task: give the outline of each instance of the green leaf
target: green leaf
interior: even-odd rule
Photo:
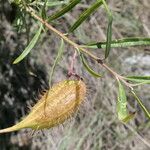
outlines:
[[[132,38],[128,38],[120,39],[112,40],[111,43],[111,47],[113,48],[124,47],[139,46],[146,46],[150,45],[150,38],[136,37],[134,38],[133,36]],[[87,47],[92,48],[106,48],[106,42],[97,42],[95,43],[87,44]]]
[[[100,1],[96,1],[91,7],[87,9],[81,14],[76,22],[70,27],[69,32],[72,32],[81,25],[81,23],[87,19],[95,10],[96,12],[96,9],[100,7],[102,4],[102,2]]]
[[[64,43],[63,39],[61,39],[61,43],[59,48],[58,51],[58,52],[53,65],[50,72],[49,81],[49,85],[51,88],[51,83],[54,72],[56,66],[59,62],[59,61],[61,58],[63,53],[64,47]]]
[[[47,0],[45,0],[44,4],[41,10],[41,15],[43,20],[44,19],[45,21],[46,17],[46,8]]]
[[[14,64],[16,64],[23,60],[30,52],[35,45],[39,38],[42,30],[43,25],[41,24],[40,28],[39,29],[36,33],[32,40],[31,40],[29,44],[21,54],[19,57],[17,57],[13,63]]]
[[[117,106],[118,119],[125,123],[127,122],[134,117],[134,113],[129,114],[127,110],[127,100],[125,91],[123,86],[120,81],[118,81],[119,89],[118,99]]]
[[[105,60],[109,55],[111,47],[112,33],[112,22],[113,20],[111,16],[109,16],[109,21],[107,31],[107,38],[106,45],[105,56]]]
[[[142,102],[138,97],[134,91],[132,90],[131,92],[135,99],[136,99],[138,103],[141,107],[145,113],[148,118],[150,119],[150,113],[147,109]]]
[[[83,65],[88,72],[93,76],[97,78],[100,77],[101,77],[101,75],[95,72],[87,63],[83,55],[84,54],[80,54],[80,57],[82,61]]]
[[[71,0],[69,4],[65,6],[60,10],[56,12],[48,18],[48,21],[51,21],[56,19],[62,16],[76,6],[81,0]]]
[[[108,7],[108,6],[105,1],[106,0],[102,0],[102,2],[108,15],[108,20],[107,35],[106,45],[105,56],[105,60],[109,55],[111,47],[112,33],[112,24],[113,18],[111,12]]]
[[[47,7],[52,7],[61,5],[69,3],[68,2],[68,0],[60,1],[56,0],[58,1],[48,2],[46,4]],[[44,6],[44,3],[46,2],[33,1],[33,2],[29,4],[31,5],[37,5]]]
[[[150,84],[150,76],[128,76],[124,78],[127,80],[132,81],[138,83],[146,84]]]

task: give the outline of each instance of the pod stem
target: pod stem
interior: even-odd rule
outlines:
[[[6,133],[19,130],[27,127],[25,126],[24,122],[25,121],[22,121],[13,126],[3,129],[0,130],[0,135],[2,133]]]

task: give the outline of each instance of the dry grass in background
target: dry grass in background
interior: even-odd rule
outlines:
[[[92,78],[84,69],[79,59],[76,62],[76,72],[82,76],[87,84],[88,88],[88,94],[84,104],[80,109],[76,116],[58,127],[49,130],[45,130],[42,132],[36,133],[31,140],[25,131],[21,131],[16,134],[12,134],[10,140],[12,144],[16,145],[16,149],[20,149],[25,145],[30,143],[30,149],[35,150],[39,149],[42,150],[101,150],[146,150],[150,149],[150,133],[144,113],[140,109],[132,97],[128,94],[128,100],[131,105],[128,109],[133,110],[137,110],[137,114],[134,120],[128,124],[124,125],[118,121],[116,114],[117,88],[116,83],[109,73],[98,66],[91,60],[89,58],[89,63],[98,72],[103,73],[103,78],[99,79]],[[129,1],[109,0],[108,3],[114,15],[113,30],[113,38],[117,38],[138,36],[149,37],[150,35],[150,4],[148,0],[135,0]],[[107,63],[118,72],[121,74],[140,75],[138,74],[146,75],[150,75],[150,55],[149,48],[141,47],[135,48],[121,48],[113,49]],[[48,80],[48,75],[58,50],[61,40],[52,33],[48,31],[47,34],[43,33],[38,45],[33,50],[30,59],[30,63],[31,65],[35,64],[44,66]],[[76,37],[71,38],[82,43],[87,43],[92,40],[95,41],[101,41],[106,39],[106,35],[107,19],[103,9],[99,9],[96,13],[83,24],[75,33]],[[66,78],[67,69],[73,52],[73,48],[66,44],[64,55],[60,63],[56,68],[53,78],[53,83]],[[64,32],[67,31],[67,27],[75,20],[82,9],[87,7],[93,2],[86,0],[74,10],[61,19],[58,20],[58,29]],[[16,34],[11,25],[6,21],[1,23],[4,27],[5,32],[4,33],[11,47],[11,51],[17,51],[16,46],[22,41],[21,45],[25,45],[25,35],[21,37],[20,41],[17,43],[11,42],[12,40],[8,38],[12,34]],[[149,102],[150,98],[149,92],[150,90],[150,86],[142,86],[137,89],[139,95],[148,108],[150,108]],[[98,49],[93,52],[101,56],[104,52]],[[38,87],[39,89],[48,85],[41,79],[42,85]],[[35,26],[32,27],[31,32],[35,30]],[[30,99],[34,97],[31,96]]]

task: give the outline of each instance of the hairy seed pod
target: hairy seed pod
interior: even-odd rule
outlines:
[[[80,105],[83,101],[85,97],[86,91],[86,86],[84,82],[80,80],[65,80],[56,84],[49,90],[47,90],[37,103],[31,110],[31,111],[28,116],[25,117],[22,121],[15,125],[11,127],[4,129],[0,130],[0,133],[3,133],[10,132],[25,128],[30,128],[34,130],[44,129],[45,128],[47,129],[53,127],[62,123],[68,118],[72,116],[77,110]]]

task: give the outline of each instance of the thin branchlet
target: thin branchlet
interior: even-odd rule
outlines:
[[[66,35],[67,34],[64,34],[59,31],[48,23],[47,21],[42,19],[41,17],[36,14],[34,10],[30,7],[26,7],[26,11],[32,15],[33,17],[39,21],[44,25],[50,30],[52,31],[59,36],[65,41],[69,44],[73,46],[77,51],[79,50],[87,55],[97,62],[103,67],[110,72],[114,76],[116,80],[121,80],[125,85],[131,89],[134,89],[131,87],[135,86],[133,83],[133,85],[127,82],[123,77],[123,76],[120,75],[109,67],[109,66],[104,63],[103,60],[98,57],[92,53],[88,50],[82,47],[68,38]]]

